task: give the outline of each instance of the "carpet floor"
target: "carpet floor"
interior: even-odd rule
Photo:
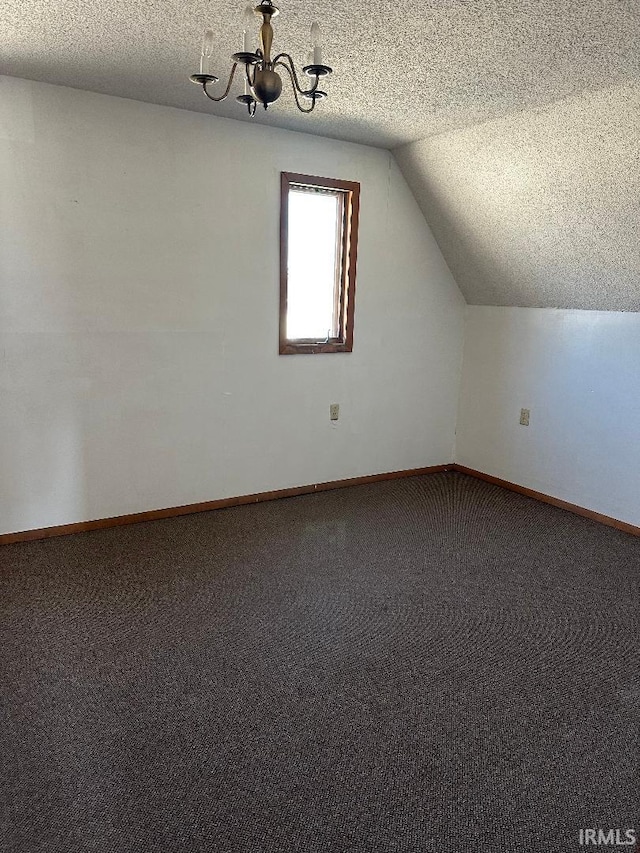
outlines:
[[[0,683],[2,694],[0,741],[0,850],[4,853],[272,853],[344,851],[415,853],[579,851],[579,828],[640,828],[640,540],[455,472],[344,489],[276,502],[2,548],[0,552]]]

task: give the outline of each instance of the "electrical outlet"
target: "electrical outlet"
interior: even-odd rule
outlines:
[[[530,423],[530,410],[522,408],[520,416],[520,425],[529,427]]]
[[[339,404],[335,403],[330,405],[330,421],[339,421]]]

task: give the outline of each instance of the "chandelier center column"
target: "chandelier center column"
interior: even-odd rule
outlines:
[[[263,11],[264,21],[261,27],[260,34],[262,50],[265,64],[271,65],[271,50],[273,42],[273,28],[271,24],[271,15]]]

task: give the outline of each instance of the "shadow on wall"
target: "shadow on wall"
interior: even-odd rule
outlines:
[[[3,163],[7,164],[0,201],[0,229],[3,236],[0,257],[0,421],[0,532],[13,532],[45,517],[56,523],[50,508],[55,506],[60,518],[82,517],[86,507],[83,408],[89,382],[85,375],[76,337],[59,334],[51,329],[70,328],[69,285],[62,274],[69,257],[73,257],[78,236],[60,209],[60,205],[52,203],[46,189],[53,181],[70,180],[75,168],[71,155],[57,157],[54,171],[40,155],[40,147],[46,143],[38,134],[37,120],[29,89],[23,86],[14,92],[15,82],[0,77],[0,145]]]
[[[508,325],[478,329],[476,313],[482,309],[468,306],[466,310],[463,361],[458,405],[455,462],[489,474],[502,475],[511,470],[517,461],[517,451],[506,436],[514,434],[517,412],[527,405],[518,398],[521,390],[512,388],[515,376],[509,354],[513,347],[527,349],[526,341],[516,342],[514,330]],[[483,455],[476,453],[476,448],[483,448]],[[523,393],[521,400],[528,400],[527,395]]]

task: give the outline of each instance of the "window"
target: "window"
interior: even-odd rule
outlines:
[[[281,226],[280,354],[310,354],[352,351],[355,296],[360,187],[358,183],[282,172]]]

